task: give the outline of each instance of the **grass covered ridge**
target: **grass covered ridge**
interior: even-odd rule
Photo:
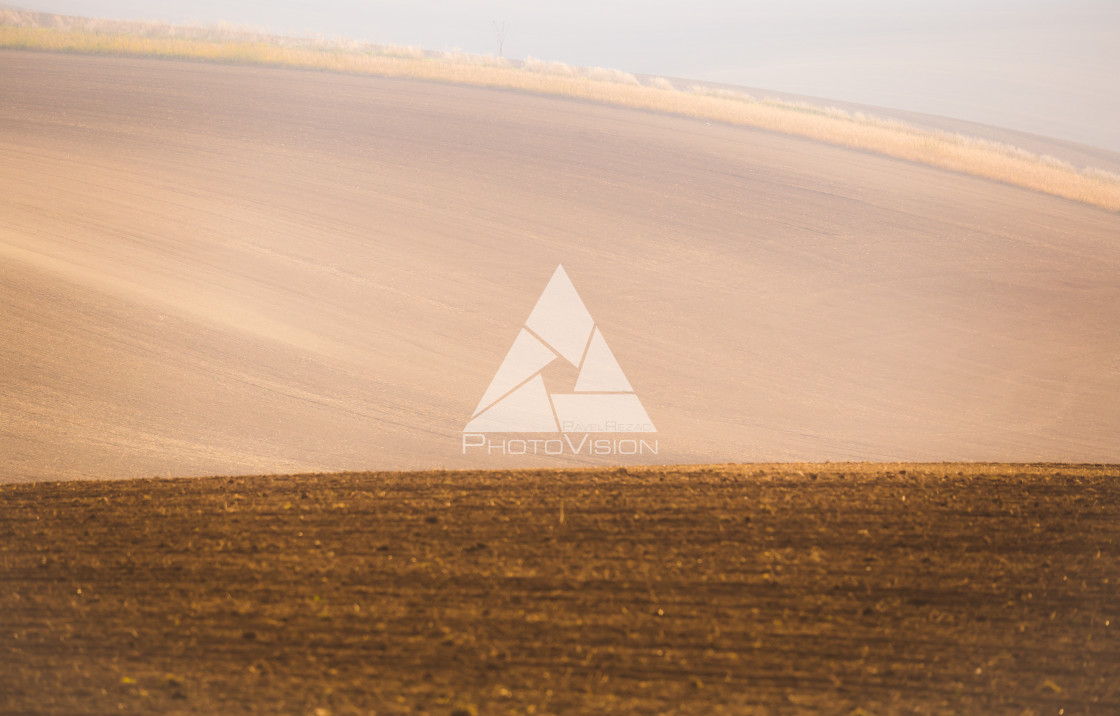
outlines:
[[[576,68],[561,63],[536,60],[514,61],[488,56],[424,51],[416,48],[378,45],[348,41],[274,36],[222,26],[208,27],[177,26],[155,23],[109,21],[0,9],[0,47],[20,49],[174,58],[290,67],[427,80],[536,92],[765,129],[872,152],[1012,184],[1114,211],[1120,211],[1120,175],[1095,168],[1078,168],[1066,162],[1009,145],[952,133],[922,129],[901,122],[838,109],[697,86],[683,87],[663,78],[640,80],[630,73],[598,68]]]

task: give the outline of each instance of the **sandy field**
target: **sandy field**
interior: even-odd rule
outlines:
[[[390,473],[44,483],[0,486],[0,712],[8,714],[434,714],[826,714],[1112,715],[1120,711],[1120,489],[1120,469],[1095,466],[828,465],[605,469],[568,471]]]
[[[770,132],[524,93],[410,80],[172,61],[0,51],[0,714],[587,714],[1114,714],[1120,711],[1120,488],[1120,382],[1120,214],[999,183]],[[549,278],[561,263],[652,421],[659,452],[641,457],[463,455],[462,431]],[[572,391],[577,371],[553,365],[542,376],[550,392]],[[1033,137],[1034,151],[1089,151]]]
[[[3,51],[0,60],[0,433],[0,480],[594,464],[594,457],[490,458],[461,454],[461,431],[544,285],[562,263],[658,430],[658,463],[789,460],[1030,460],[1113,462],[1120,460],[1120,215],[993,182],[768,132],[516,92],[291,70]],[[573,375],[546,375],[559,390]]]

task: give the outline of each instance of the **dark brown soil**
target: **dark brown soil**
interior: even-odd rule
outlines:
[[[0,714],[206,713],[331,714],[657,713],[822,714],[1120,714],[1120,469],[1116,466],[798,465],[547,472],[449,472],[48,483],[0,486]]]

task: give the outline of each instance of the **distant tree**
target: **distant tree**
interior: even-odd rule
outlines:
[[[499,24],[497,21],[493,21],[493,23],[496,34],[499,58],[503,58],[504,43],[507,31],[507,27],[504,21]]]

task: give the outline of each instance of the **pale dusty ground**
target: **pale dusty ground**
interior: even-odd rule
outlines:
[[[657,426],[662,462],[807,459],[1118,460],[1120,425],[1120,216],[1100,210],[978,179],[765,132],[522,94],[396,80],[173,62],[0,52],[0,455],[0,479],[512,465],[512,461],[463,459],[458,435],[556,263],[563,263]]]

